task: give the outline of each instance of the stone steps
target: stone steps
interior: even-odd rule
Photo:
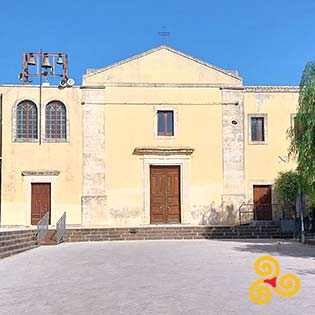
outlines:
[[[14,250],[7,251],[2,253],[0,253],[0,259],[4,258],[20,253],[37,247],[37,245],[33,245],[31,246],[25,247]]]
[[[36,232],[35,230],[21,230],[5,231],[1,231],[0,229],[0,240],[7,239],[9,239],[19,237],[26,237],[35,236]]]
[[[35,247],[37,242],[36,235],[36,231],[32,230],[21,230],[17,231],[10,231],[0,232],[0,259],[31,249]]]
[[[129,240],[142,240],[165,239],[229,239],[262,238],[292,238],[294,234],[290,233],[281,234],[279,228],[275,227],[265,226],[251,227],[253,226],[182,226],[158,227],[152,227],[119,228],[87,228],[67,229],[65,234],[64,241],[68,242],[91,241]]]
[[[30,238],[28,237],[20,237],[16,238],[13,238],[4,240],[0,240],[0,251],[1,249],[1,248],[9,245],[14,245],[22,243],[24,243],[26,239],[27,240]],[[33,240],[32,238],[32,241],[36,241],[35,239]]]

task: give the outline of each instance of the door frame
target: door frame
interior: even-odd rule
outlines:
[[[43,182],[38,183],[40,182],[32,182],[31,185],[31,222],[32,220],[32,203],[33,191],[32,189],[33,185],[40,185],[44,184],[49,185],[49,217],[48,221],[50,226],[51,224],[51,183],[49,182],[41,183]]]
[[[271,187],[271,199],[272,203],[277,203],[277,199],[273,188],[274,186],[274,181],[272,180],[250,180],[249,182],[248,180],[247,191],[248,191],[249,203],[254,204],[254,186],[265,185],[270,185]],[[272,205],[272,213],[274,213],[274,209]]]
[[[53,224],[59,219],[56,217],[55,204],[54,202],[55,198],[55,191],[56,181],[58,174],[51,176],[40,175],[42,176],[30,175],[31,176],[25,175],[22,176],[24,184],[26,195],[25,193],[26,203],[24,214],[24,221],[26,226],[32,226],[31,223],[31,199],[32,191],[31,184],[34,183],[49,183],[51,186],[51,203],[50,220],[51,224]]]
[[[151,200],[151,169],[153,169],[155,167],[160,167],[166,169],[169,167],[176,167],[176,168],[178,171],[178,176],[179,190],[178,194],[179,202],[179,222],[174,224],[181,224],[181,188],[180,190],[181,184],[181,166],[179,165],[150,165],[150,202]],[[150,224],[154,225],[159,224],[173,224],[171,223],[166,222],[162,223],[152,223],[151,210],[151,203],[150,206]]]
[[[274,216],[273,212],[273,208],[272,189],[272,185],[261,184],[259,185],[253,185],[253,202],[254,206],[253,208],[255,221],[272,221]],[[259,203],[255,205],[255,187],[260,188],[264,187],[268,187],[268,192],[270,192],[270,209],[268,206],[268,212],[270,211],[272,213],[269,213],[271,215],[271,219],[258,219],[257,216],[257,212],[256,214],[257,208],[255,207],[260,205]],[[261,209],[260,211],[262,211]],[[269,193],[268,194],[269,196]]]
[[[180,166],[180,219],[181,224],[189,222],[189,209],[190,211],[189,198],[190,191],[189,184],[189,177],[190,157],[184,156],[145,156],[145,154],[142,158],[143,173],[142,171],[143,195],[143,211],[141,221],[141,225],[150,225],[150,166]]]

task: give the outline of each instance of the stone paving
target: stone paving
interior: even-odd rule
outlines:
[[[238,241],[202,240],[187,240],[185,241],[133,241],[77,243],[65,243],[58,246],[40,247],[21,254],[0,260],[0,314],[22,315],[27,314],[64,314],[163,315],[171,315],[280,314],[315,314],[315,247],[294,242],[272,240]],[[257,277],[253,269],[253,264],[258,257],[265,254],[275,256],[281,264],[281,274],[294,272],[301,280],[301,289],[298,294],[290,298],[279,297],[275,293],[266,305],[256,305],[248,299],[248,287]]]

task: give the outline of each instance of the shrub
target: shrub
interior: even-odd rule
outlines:
[[[279,201],[284,204],[284,206],[289,208],[292,210],[294,209],[297,195],[300,186],[299,183],[299,176],[297,172],[293,171],[288,171],[286,172],[280,172],[278,176],[275,181],[275,191]]]

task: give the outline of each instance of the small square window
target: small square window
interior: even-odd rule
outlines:
[[[174,136],[174,112],[172,111],[159,111],[157,112],[158,118],[158,122],[157,126],[158,130],[158,136]]]
[[[265,140],[265,134],[264,117],[251,117],[251,141],[260,142],[264,142]]]

